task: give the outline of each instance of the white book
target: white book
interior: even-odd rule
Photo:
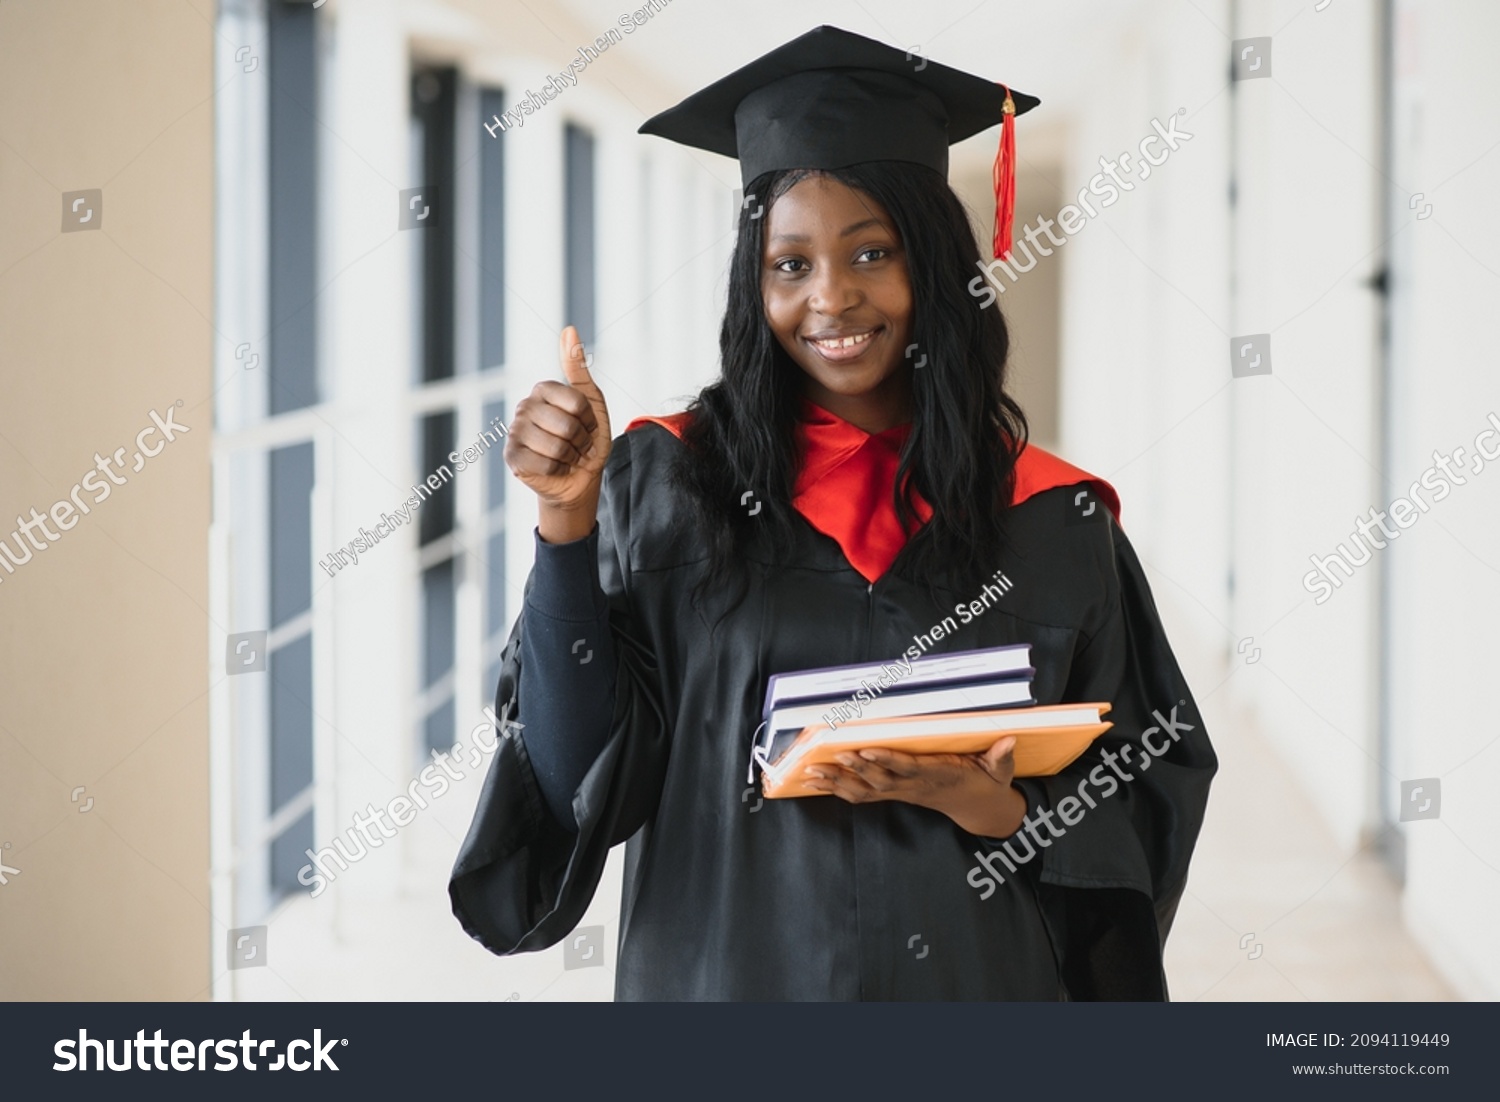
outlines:
[[[950,682],[997,680],[1032,675],[1029,644],[1016,644],[983,649],[939,654],[910,660],[901,655],[888,661],[796,671],[772,675],[768,682],[762,716],[768,718],[776,706],[794,702],[835,698],[851,694],[883,675],[899,678],[899,689],[930,688]]]
[[[875,719],[1034,704],[1029,678],[1000,682],[970,682],[917,692],[892,690],[862,702],[851,697],[844,700],[825,700],[774,708],[767,725],[770,732],[800,731],[809,726],[826,721],[825,716],[834,716],[836,725],[863,719]]]

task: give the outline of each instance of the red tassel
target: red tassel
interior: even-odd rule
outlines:
[[[1007,86],[1000,84],[1005,94],[1000,142],[993,168],[993,184],[996,200],[995,224],[993,247],[995,258],[1003,260],[1008,259],[1011,249],[1016,189],[1015,152],[1015,107]]]

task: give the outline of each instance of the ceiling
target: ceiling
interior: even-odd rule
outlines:
[[[756,0],[751,4],[726,0],[673,0],[632,35],[632,53],[638,48],[656,77],[685,95],[819,24],[827,23],[902,47],[914,47],[933,60],[1011,84],[1066,112],[1081,107],[1098,90],[1092,75],[1108,71],[1106,60],[1144,15],[1180,6],[1177,2],[1134,0],[936,0],[917,5],[907,0]],[[621,14],[637,9],[646,0],[560,0],[585,28],[615,26]],[[651,104],[654,111],[671,105]]]

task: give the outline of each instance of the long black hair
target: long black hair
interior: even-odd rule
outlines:
[[[873,198],[887,210],[902,240],[913,298],[912,363],[927,359],[913,379],[913,427],[900,455],[894,492],[897,517],[909,532],[917,517],[910,496],[914,489],[934,509],[931,519],[904,547],[891,569],[932,583],[939,572],[960,583],[974,582],[996,571],[1014,465],[1028,437],[1025,414],[1005,389],[1010,335],[997,303],[984,309],[968,289],[980,258],[965,210],[941,174],[925,166],[884,160],[836,170],[778,170],[761,175],[747,189],[729,272],[728,301],[720,332],[721,376],[692,400],[682,451],[669,476],[689,504],[689,515],[710,552],[706,568],[692,593],[696,602],[731,578],[739,578],[737,605],[745,591],[744,559],[739,551],[759,531],[769,530],[773,546],[791,546],[796,522],[791,502],[797,462],[794,428],[804,376],[767,325],[761,291],[763,230],[776,199],[809,175],[826,175]],[[762,505],[753,513],[746,494]]]

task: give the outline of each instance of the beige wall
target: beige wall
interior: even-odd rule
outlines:
[[[213,5],[210,1],[8,0],[0,6],[0,412],[0,539],[10,539],[16,516],[66,498],[101,455],[126,447],[126,481],[33,558],[0,581],[0,845],[8,882],[0,887],[0,998],[10,999],[194,999],[208,996],[211,956],[208,887],[207,727],[210,666],[207,579],[212,348]],[[136,434],[179,401],[173,418],[190,429],[132,473]],[[61,232],[64,191],[103,189],[98,231]]]

